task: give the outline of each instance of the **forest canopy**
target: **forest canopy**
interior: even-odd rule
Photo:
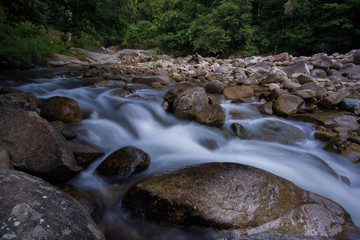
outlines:
[[[0,57],[10,59],[12,55],[15,59],[19,57],[13,52],[14,48],[42,48],[39,54],[45,56],[54,52],[66,52],[70,46],[87,47],[119,45],[124,48],[156,49],[160,53],[172,54],[176,56],[189,54],[195,52],[205,56],[229,56],[235,52],[244,55],[262,54],[263,55],[286,51],[294,55],[308,55],[318,52],[344,52],[360,47],[360,0],[345,0],[341,1],[327,0],[215,0],[211,1],[197,0],[59,0],[55,1],[45,0],[3,0],[0,4]],[[36,62],[37,56],[30,52],[31,62]]]

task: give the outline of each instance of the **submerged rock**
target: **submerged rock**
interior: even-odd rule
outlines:
[[[40,179],[21,172],[8,170],[0,170],[0,198],[1,202],[0,207],[0,217],[2,222],[2,226],[0,230],[0,236],[4,239],[21,239],[25,240],[36,239],[59,239],[100,240],[105,238],[102,233],[81,205],[68,195],[60,191],[53,186]]]
[[[348,213],[337,204],[325,198],[298,188],[291,182],[259,169],[235,163],[207,163],[189,167],[173,172],[144,179],[131,187],[124,197],[123,204],[138,214],[161,223],[185,225],[197,225],[213,227],[219,229],[227,229],[238,230],[240,234],[249,235],[268,231],[301,234],[306,236],[339,237],[349,230],[353,230],[354,226]]]

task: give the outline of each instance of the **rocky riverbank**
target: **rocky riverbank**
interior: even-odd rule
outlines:
[[[114,88],[117,96],[128,98],[140,98],[134,92],[131,83],[143,84],[165,90],[163,108],[178,118],[186,119],[234,133],[238,138],[277,142],[285,145],[305,139],[304,133],[295,127],[281,122],[269,121],[261,125],[256,133],[248,133],[242,124],[233,123],[230,129],[225,129],[224,124],[227,116],[221,104],[224,100],[236,104],[255,102],[260,114],[313,123],[317,139],[327,142],[324,149],[339,153],[355,164],[360,161],[360,50],[355,50],[347,54],[317,54],[311,57],[294,57],[286,53],[274,56],[222,59],[204,58],[196,54],[182,58],[174,58],[164,55],[158,56],[153,51],[107,49],[104,54],[90,52],[80,49],[74,49],[74,54],[83,56],[81,61],[72,57],[58,56],[50,61],[52,66],[70,68],[60,73],[67,77],[84,79],[81,86]],[[86,239],[100,239],[105,238],[88,215],[96,218],[98,206],[88,194],[77,191],[66,191],[66,185],[58,185],[81,203],[80,205],[52,186],[37,177],[54,184],[64,183],[83,170],[104,153],[93,146],[78,140],[75,133],[69,130],[69,123],[76,124],[87,118],[89,114],[80,109],[78,103],[70,98],[57,96],[39,100],[33,93],[19,91],[10,87],[3,87],[0,92],[0,148],[1,178],[2,218],[7,220],[1,228],[2,238],[9,239],[30,237],[39,238],[55,236],[59,239],[66,239],[70,234],[86,236]],[[159,222],[183,225],[199,225],[215,228],[222,237],[235,237],[272,232],[283,232],[288,239],[298,239],[298,236],[336,238],[354,232],[354,226],[347,212],[339,205],[325,198],[298,188],[286,180],[259,169],[232,163],[213,163],[194,166],[155,177],[151,177],[135,184],[127,193],[124,199],[124,206],[136,213]],[[130,146],[125,146],[110,154],[95,171],[110,184],[120,184],[134,175],[147,169],[151,163],[151,156],[140,149]],[[68,219],[68,214],[74,213],[82,224],[74,228],[56,220],[52,213],[64,211],[63,219]],[[249,118],[242,114],[230,112],[232,119]],[[22,187],[30,190],[23,196],[21,192]],[[8,184],[15,182],[19,185],[14,189]],[[44,78],[52,78],[53,74],[43,74]],[[51,206],[41,208],[48,200]],[[65,202],[73,207],[65,207]]]

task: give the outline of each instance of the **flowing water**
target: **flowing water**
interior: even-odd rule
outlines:
[[[257,111],[256,104],[231,104],[223,100],[222,105],[227,113],[225,126],[221,129],[204,126],[192,121],[176,119],[173,115],[165,112],[162,107],[162,97],[166,90],[154,89],[143,85],[129,84],[139,97],[127,98],[115,96],[116,89],[85,86],[86,80],[81,78],[67,78],[61,71],[44,73],[49,70],[38,70],[36,71],[26,71],[9,74],[0,78],[0,86],[13,86],[20,90],[31,92],[42,98],[57,96],[66,96],[78,101],[85,118],[81,123],[72,125],[72,130],[78,134],[79,138],[103,150],[106,154],[71,181],[71,184],[96,195],[97,202],[104,208],[104,215],[98,220],[107,235],[108,239],[176,239],[213,238],[215,233],[210,229],[206,230],[198,228],[182,229],[175,226],[160,226],[131,216],[127,210],[121,207],[121,199],[127,188],[137,180],[148,176],[194,164],[216,161],[242,163],[260,168],[292,181],[298,186],[328,198],[338,203],[348,211],[356,225],[360,227],[360,173],[359,166],[348,161],[339,155],[322,150],[324,143],[314,139],[312,125],[308,123],[290,121],[264,116]],[[135,146],[151,155],[151,164],[148,170],[131,178],[122,185],[110,186],[97,176],[94,170],[109,154],[121,147],[130,145]],[[230,124],[235,122],[243,124],[248,131],[254,131],[259,124],[269,120],[281,121],[299,128],[305,133],[306,139],[289,145],[285,145],[275,142],[255,140],[243,140],[236,137],[230,128]],[[232,112],[240,114],[243,119],[232,119]]]

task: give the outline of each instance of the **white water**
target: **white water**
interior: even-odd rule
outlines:
[[[102,190],[105,195],[108,187],[94,173],[94,169],[105,157],[118,148],[129,145],[135,146],[150,154],[152,162],[148,170],[141,176],[147,176],[193,164],[215,161],[242,163],[260,168],[290,180],[300,187],[328,198],[338,203],[348,211],[356,225],[360,227],[360,172],[358,166],[349,162],[339,155],[322,150],[323,143],[313,139],[313,131],[310,123],[292,122],[263,116],[257,119],[233,120],[228,113],[226,123],[222,130],[205,126],[192,121],[179,120],[164,111],[161,106],[162,96],[166,91],[154,89],[139,85],[133,85],[140,98],[126,98],[111,96],[115,89],[101,88],[81,87],[82,79],[69,79],[60,77],[53,79],[34,79],[30,83],[17,87],[22,90],[32,92],[39,97],[45,98],[58,95],[73,98],[79,102],[80,107],[87,117],[82,123],[73,126],[73,130],[77,132],[81,138],[95,145],[106,152],[106,156],[97,161],[72,182],[84,188]],[[230,124],[234,122],[242,123],[250,129],[269,119],[286,122],[303,129],[308,139],[289,145],[285,145],[274,142],[238,139],[231,131]],[[244,112],[253,117],[261,116],[253,104],[231,104],[224,101],[222,105],[228,112],[234,110]],[[12,81],[3,82],[2,85],[17,85]]]

